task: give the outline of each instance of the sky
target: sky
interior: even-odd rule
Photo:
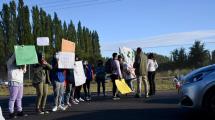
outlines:
[[[141,46],[145,52],[156,52],[156,53],[169,56],[171,51],[177,48],[184,47],[188,51],[196,39],[205,43],[206,48],[210,50],[210,51],[215,49],[215,13],[214,15],[215,7],[215,0],[24,0],[25,4],[31,7],[37,5],[43,8],[48,13],[52,15],[55,11],[61,20],[66,21],[68,24],[71,19],[77,26],[78,21],[80,20],[83,26],[87,27],[91,30],[96,30],[98,33],[100,38],[101,50],[103,56],[110,57],[113,52],[118,52],[119,47],[128,47],[134,49]],[[9,0],[0,0],[0,3],[8,3]],[[0,8],[2,8],[1,4]]]

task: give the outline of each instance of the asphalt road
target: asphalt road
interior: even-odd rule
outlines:
[[[24,97],[23,102],[24,111],[29,115],[26,117],[20,117],[15,120],[188,120],[199,119],[206,120],[215,119],[209,117],[207,113],[203,113],[199,111],[196,111],[185,109],[180,108],[178,104],[179,98],[176,91],[158,91],[156,95],[146,99],[144,98],[134,98],[133,95],[121,96],[121,100],[112,100],[110,96],[105,97],[101,97],[93,96],[92,102],[83,102],[77,105],[74,105],[70,108],[65,111],[52,112],[46,115],[39,115],[35,114],[34,110],[34,106],[35,96]],[[3,110],[3,113],[6,119],[8,115],[7,108],[8,100],[4,97],[0,97],[0,104]],[[47,108],[51,111],[53,97],[49,95]]]

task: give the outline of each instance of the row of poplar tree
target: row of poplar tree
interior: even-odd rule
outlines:
[[[8,4],[4,3],[1,11],[0,12],[0,62],[1,66],[6,62],[8,58],[14,51],[14,45],[36,45],[36,41],[37,37],[49,37],[50,43],[49,47],[45,47],[46,58],[49,59],[53,54],[61,49],[61,43],[62,37],[76,43],[76,55],[83,59],[89,60],[90,62],[94,63],[96,60],[101,58],[100,46],[99,41],[99,37],[97,32],[93,30],[92,32],[88,27],[82,26],[80,21],[78,22],[77,29],[73,23],[72,20],[67,24],[65,21],[63,22],[59,19],[56,13],[52,16],[42,9],[35,5],[30,11],[28,6],[24,4],[23,0],[19,0],[17,5],[15,1],[8,2]],[[40,50],[40,47],[36,47],[37,50]],[[30,21],[30,17],[32,17],[32,21]]]

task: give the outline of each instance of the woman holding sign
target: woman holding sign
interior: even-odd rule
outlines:
[[[39,63],[34,66],[33,70],[34,74],[33,81],[33,85],[36,89],[37,96],[36,101],[36,112],[39,114],[46,114],[44,113],[48,114],[49,112],[45,110],[46,101],[48,93],[48,84],[52,84],[51,83],[49,76],[49,70],[53,69],[52,68],[52,67],[48,62],[47,63],[43,54],[38,54],[38,59]]]
[[[8,73],[8,77],[9,83],[8,81],[10,95],[9,98],[9,113],[10,111],[9,117],[12,118],[16,118],[14,110],[15,101],[16,102],[17,110],[17,116],[27,116],[27,114],[24,114],[22,110],[22,105],[23,89],[23,82],[24,74],[26,71],[26,65],[22,66],[17,66],[16,64],[15,55],[13,54],[11,58],[8,60],[7,65]]]

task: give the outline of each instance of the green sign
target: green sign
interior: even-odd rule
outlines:
[[[14,46],[15,51],[16,63],[18,65],[33,64],[34,64],[38,63],[37,52],[36,54],[35,46],[33,45],[28,45],[24,46]]]

